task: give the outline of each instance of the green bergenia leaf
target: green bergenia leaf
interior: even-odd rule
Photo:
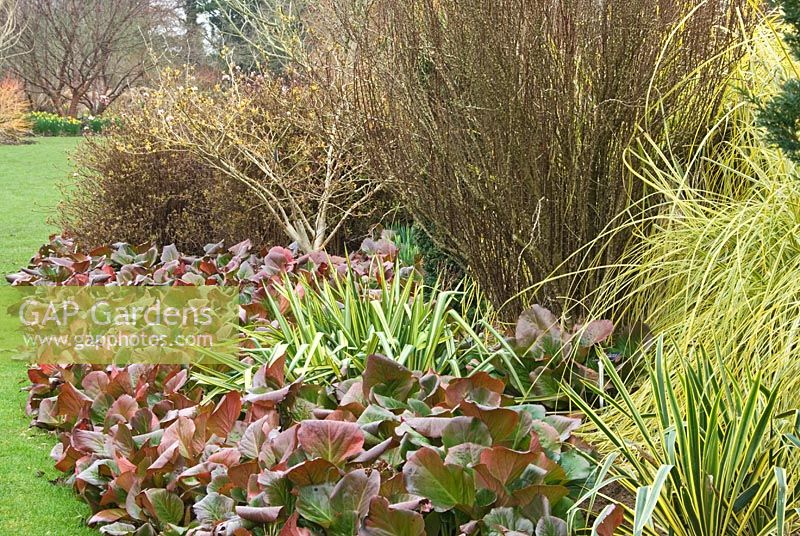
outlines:
[[[184,504],[179,496],[164,489],[156,488],[150,488],[145,491],[145,495],[151,507],[150,512],[158,521],[161,524],[165,525],[169,524],[180,525],[184,517]]]
[[[442,433],[442,442],[445,447],[450,448],[467,443],[488,446],[492,445],[492,440],[489,428],[482,422],[478,418],[461,416],[450,418]]]
[[[438,452],[431,448],[423,447],[410,456],[403,469],[403,473],[407,489],[411,492],[428,499],[437,511],[445,511],[458,506],[470,507],[475,501],[475,485],[473,473],[471,469],[450,464],[445,464]]]
[[[546,515],[539,519],[535,531],[535,536],[568,536],[568,527],[565,521],[557,517]]]
[[[334,487],[334,483],[328,483],[304,486],[299,489],[296,505],[297,512],[305,519],[326,528],[330,527],[335,519],[335,515],[331,503],[331,497]]]
[[[196,503],[193,508],[196,516],[203,523],[214,523],[228,519],[233,515],[234,505],[234,501],[229,497],[215,493],[209,493],[203,499]]]
[[[483,519],[483,523],[487,527],[489,536],[503,536],[510,532],[522,534],[534,534],[534,525],[532,521],[513,508],[505,507],[492,509]]]
[[[368,517],[364,520],[363,527],[359,532],[359,536],[423,536],[425,532],[425,525],[422,515],[414,511],[394,508],[390,507],[388,500],[382,497],[374,497],[370,504]]]

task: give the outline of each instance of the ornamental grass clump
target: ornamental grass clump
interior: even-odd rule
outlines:
[[[592,296],[598,314],[644,319],[656,332],[665,334],[680,352],[687,352],[696,344],[719,349],[725,365],[742,377],[759,371],[767,382],[782,384],[777,406],[788,411],[800,405],[800,352],[796,341],[800,333],[800,248],[796,238],[800,229],[800,186],[794,166],[778,152],[755,138],[752,146],[739,146],[726,161],[712,160],[699,153],[691,165],[683,167],[651,145],[632,156],[640,170],[640,178],[665,201],[643,221],[634,219],[627,223],[639,236],[639,243],[628,250],[613,274]],[[728,184],[726,195],[700,188],[708,169],[716,173],[714,180]],[[640,394],[643,409],[651,395],[644,390]]]

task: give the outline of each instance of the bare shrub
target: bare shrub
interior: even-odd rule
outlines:
[[[224,83],[207,90],[185,85],[174,91],[159,90],[156,136],[165,147],[186,152],[233,183],[246,186],[258,203],[263,216],[277,226],[303,251],[309,252],[326,248],[348,221],[365,214],[377,189],[373,182],[366,180],[360,142],[340,119],[339,110],[330,108],[327,96],[319,87],[302,79],[274,78],[264,75],[241,77],[233,74]]]
[[[15,43],[18,35],[18,31],[16,25],[17,0],[0,0],[0,64],[4,59],[4,57],[7,52]]]
[[[11,78],[0,79],[0,144],[15,143],[19,142],[22,136],[26,134],[29,130],[30,125],[27,119],[28,105],[21,83]]]
[[[18,4],[16,26],[18,38],[10,53],[10,64],[15,75],[24,81],[31,98],[45,100],[50,111],[76,117],[81,106],[86,107],[92,115],[101,113],[133,84],[142,78],[149,63],[146,39],[155,36],[159,21],[166,18],[166,9],[151,0],[26,0]]]
[[[315,90],[266,80],[251,81],[248,87],[218,80],[210,85],[189,74],[165,70],[160,88],[134,93],[128,106],[121,110],[121,122],[102,137],[88,137],[76,154],[78,174],[65,190],[65,201],[60,205],[57,223],[86,247],[123,240],[133,243],[151,241],[161,244],[175,243],[187,252],[200,252],[204,244],[224,240],[229,244],[248,239],[259,245],[287,244],[298,238],[287,233],[284,220],[275,214],[318,214],[315,210],[326,202],[330,216],[339,215],[340,205],[352,195],[360,195],[356,182],[343,184],[352,190],[339,188],[337,171],[344,162],[326,160],[332,149],[297,125],[312,120],[303,104],[314,95]],[[353,243],[345,243],[344,236],[357,242],[366,234],[370,219],[359,219],[352,210],[346,223],[330,229],[324,224],[329,220],[318,217],[312,224],[320,222],[317,237],[325,237],[323,242],[331,251],[342,252]],[[288,192],[294,205],[281,199],[282,192]],[[355,166],[341,173],[357,173]]]
[[[603,276],[602,269],[583,275],[579,282],[564,278],[543,287],[543,296],[516,299],[516,294],[557,270],[568,274],[582,267],[582,258],[570,256],[601,233],[617,214],[645,195],[644,186],[627,171],[622,156],[642,126],[654,140],[664,140],[669,129],[672,153],[684,154],[718,111],[732,61],[739,57],[736,28],[749,26],[747,1],[634,0],[626,2],[587,0],[377,0],[357,3],[370,21],[369,31],[354,31],[360,50],[356,84],[370,139],[368,150],[379,177],[400,195],[420,223],[430,223],[429,232],[440,246],[459,258],[493,301],[509,317],[519,312],[525,299],[580,296]],[[620,236],[600,253],[599,265],[615,261],[629,236]]]

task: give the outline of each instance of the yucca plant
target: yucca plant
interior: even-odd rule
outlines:
[[[460,290],[444,291],[435,286],[426,289],[415,276],[381,279],[376,289],[363,285],[357,276],[351,273],[329,281],[303,281],[294,285],[287,284],[277,287],[277,295],[267,297],[266,304],[274,321],[268,326],[244,328],[245,335],[253,344],[242,361],[205,351],[206,360],[194,366],[193,376],[196,382],[212,387],[209,396],[213,397],[223,392],[247,387],[254,371],[264,364],[285,356],[287,378],[293,380],[303,376],[308,382],[329,383],[362,374],[368,355],[379,353],[412,370],[429,371],[456,376],[491,368],[488,358],[478,362],[479,350],[468,343],[466,337],[477,336],[454,306],[474,294]]]
[[[787,474],[795,475],[800,456],[800,412],[779,414],[776,404],[781,385],[766,383],[759,373],[742,377],[732,373],[719,353],[708,355],[700,348],[695,355],[669,361],[676,370],[668,372],[663,339],[657,341],[654,362],[649,374],[654,413],[644,413],[612,366],[605,368],[618,396],[611,396],[590,383],[586,385],[628,421],[628,428],[636,431],[622,436],[616,428],[621,424],[619,419],[607,420],[605,414],[592,408],[571,386],[564,385],[565,392],[615,449],[611,459],[619,458],[622,462],[606,463],[602,480],[583,500],[603,495],[602,486],[611,481],[617,481],[635,496],[635,504],[610,506],[605,510],[624,509],[626,523],[614,534],[691,536],[766,535],[789,535],[798,529],[798,481],[787,479]]]

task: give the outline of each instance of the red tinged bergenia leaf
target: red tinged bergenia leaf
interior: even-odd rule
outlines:
[[[186,382],[188,379],[188,369],[181,369],[172,375],[164,382],[163,391],[165,395],[168,395],[178,391]]]
[[[164,431],[158,453],[163,454],[165,450],[175,444],[177,444],[179,453],[185,458],[190,459],[195,457],[203,449],[203,443],[196,441],[195,437],[196,427],[195,423],[191,419],[184,417],[178,417],[178,419]]]
[[[260,525],[276,522],[283,508],[279,506],[275,507],[260,507],[238,506],[235,509],[236,514],[243,519]]]
[[[597,528],[596,531],[598,536],[613,536],[617,528],[621,525],[624,520],[624,512],[623,508],[616,504],[607,504],[597,517],[596,524]]]
[[[496,407],[500,405],[502,401],[502,396],[505,386],[502,380],[492,377],[484,372],[479,372],[467,378],[456,378],[450,381],[445,389],[445,399],[449,407],[455,407],[465,400],[467,400],[487,406]]]
[[[304,461],[294,466],[286,473],[286,477],[296,486],[300,487],[334,482],[340,478],[341,474],[337,467],[330,462],[321,458]]]
[[[386,498],[378,496],[371,499],[368,513],[358,534],[360,536],[423,536],[425,532],[425,525],[422,515],[410,510],[392,508]]]
[[[580,346],[584,348],[593,346],[602,342],[609,338],[613,334],[614,328],[614,324],[609,320],[594,320],[590,322],[579,331],[580,337]]]
[[[244,456],[250,459],[258,459],[262,446],[267,439],[267,435],[272,428],[267,417],[263,417],[249,424],[239,442],[238,448]]]
[[[127,368],[111,372],[111,380],[105,391],[114,398],[118,398],[124,394],[133,395],[135,391],[132,384],[130,374]]]
[[[92,398],[96,398],[106,391],[106,389],[110,381],[108,376],[109,375],[102,371],[91,371],[82,380],[81,385],[86,395]]]
[[[69,474],[75,467],[77,460],[84,456],[81,452],[69,445],[63,452],[54,467],[58,470]]]
[[[310,530],[302,527],[298,527],[298,520],[299,516],[297,513],[293,513],[284,524],[278,536],[311,536],[312,534]]]
[[[38,367],[32,367],[27,370],[27,374],[30,381],[34,384],[46,385],[50,385],[51,376],[40,368]]]
[[[230,466],[228,470],[228,477],[234,486],[244,489],[247,489],[250,476],[259,474],[260,470],[259,464],[255,459],[250,461]]]
[[[353,463],[368,464],[375,462],[378,458],[390,449],[398,445],[399,443],[395,437],[391,437],[378,444],[368,450],[364,451],[351,460]]]
[[[87,416],[92,403],[92,399],[76,389],[71,383],[65,382],[62,386],[56,402],[57,414],[67,416],[69,420],[77,419],[81,419]]]
[[[519,413],[511,409],[503,408],[488,407],[468,402],[462,402],[460,408],[465,415],[477,418],[487,426],[493,439],[494,444],[500,443],[508,439],[514,432],[520,419]]]
[[[127,511],[122,508],[115,508],[113,509],[109,509],[103,510],[95,514],[89,519],[88,524],[91,526],[100,523],[112,523],[121,519],[127,517]]]
[[[400,400],[405,400],[414,384],[412,372],[394,360],[378,354],[368,356],[362,379],[362,386],[364,397],[368,399],[373,388],[380,386],[380,394]]]
[[[300,389],[302,381],[298,379],[294,382],[279,389],[263,392],[251,393],[245,396],[245,401],[255,404],[259,404],[269,408],[273,408],[281,402],[294,396]]]
[[[110,437],[101,432],[97,432],[93,431],[76,429],[74,430],[70,439],[72,446],[79,451],[86,453],[91,453],[99,455],[107,455],[106,439]]]
[[[404,422],[410,427],[422,435],[430,439],[441,438],[444,430],[453,420],[455,418],[449,416],[441,417],[414,417],[404,419]]]
[[[529,348],[541,337],[546,334],[551,338],[556,339],[560,338],[561,329],[558,320],[552,312],[542,306],[534,305],[529,309],[524,311],[520,316],[517,323],[515,333],[516,344],[523,348]]]
[[[285,382],[285,355],[281,355],[280,357],[274,360],[272,364],[262,366],[256,373],[253,378],[253,388],[268,387],[278,388],[283,386]]]
[[[486,467],[487,471],[503,485],[507,485],[513,480],[519,477],[526,468],[538,458],[538,453],[532,452],[522,452],[516,451],[500,446],[485,449],[480,456],[480,461],[482,466]]]
[[[337,515],[354,511],[359,519],[367,514],[371,499],[379,495],[381,480],[379,472],[374,470],[360,469],[346,473],[342,479],[336,484],[331,495],[331,506]]]
[[[309,420],[302,422],[297,433],[298,441],[304,452],[311,458],[322,458],[336,465],[340,465],[347,460],[357,455],[363,450],[364,436],[358,424],[347,422],[323,420]]]
[[[241,455],[240,451],[235,448],[222,448],[213,453],[208,457],[207,461],[213,463],[221,464],[227,467],[231,467],[239,462]]]
[[[207,431],[222,438],[226,438],[230,432],[234,424],[241,414],[242,406],[242,402],[241,395],[236,391],[231,391],[222,399],[213,412],[210,417],[207,424]]]
[[[149,471],[158,471],[166,468],[172,464],[178,454],[179,442],[177,440],[161,451],[161,445],[159,445],[159,457],[146,469]]]
[[[121,416],[128,423],[135,415],[139,409],[139,406],[135,398],[127,394],[123,394],[112,404],[107,413],[108,416]]]

